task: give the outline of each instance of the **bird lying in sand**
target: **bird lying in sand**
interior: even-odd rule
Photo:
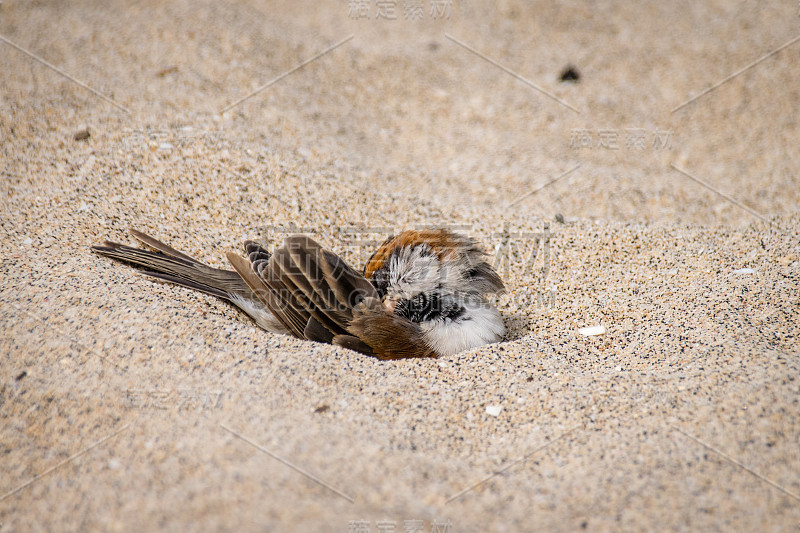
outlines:
[[[265,330],[340,346],[383,359],[444,356],[499,341],[505,333],[504,322],[489,297],[504,292],[503,283],[473,239],[443,229],[406,231],[389,238],[374,252],[361,274],[307,236],[293,235],[271,254],[258,242],[246,241],[244,245],[245,257],[232,253],[226,255],[234,271],[210,267],[133,228],[131,234],[155,252],[108,241],[91,249],[98,254],[143,268],[146,275],[217,296],[241,309]]]

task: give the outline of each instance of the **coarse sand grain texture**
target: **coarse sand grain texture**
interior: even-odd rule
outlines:
[[[0,324],[0,531],[449,531],[797,531],[800,526],[800,117],[800,19],[797,2],[644,2],[276,1],[72,2],[5,0],[0,4]],[[131,243],[128,227],[139,229],[217,267],[248,238],[278,244],[290,232],[306,232],[359,268],[389,232],[427,226],[448,226],[479,239],[509,289],[497,302],[508,328],[506,341],[444,358],[382,362],[344,349],[264,332],[231,306],[208,296],[145,278],[133,270],[91,253],[90,245],[108,239]]]

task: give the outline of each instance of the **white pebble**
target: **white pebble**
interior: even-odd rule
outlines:
[[[159,144],[158,149],[161,150],[171,150],[175,147],[170,143],[166,142],[163,142]]]
[[[752,268],[743,268],[732,271],[735,274],[752,274],[756,273],[756,270]]]
[[[595,336],[602,335],[606,333],[606,328],[601,325],[597,326],[591,326],[578,329],[580,334],[586,336]]]
[[[23,243],[25,245],[29,245],[33,243],[33,239],[29,237],[25,239],[24,238]]]
[[[486,407],[486,413],[492,416],[498,416],[502,410],[502,406],[496,405],[490,405]]]

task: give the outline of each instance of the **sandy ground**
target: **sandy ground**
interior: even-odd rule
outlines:
[[[0,6],[0,35],[112,100],[112,104],[10,45],[0,41],[0,205],[0,531],[452,531],[797,531],[800,526],[800,145],[798,65],[800,24],[796,2],[682,2],[451,3],[447,14],[396,1],[393,21],[368,1],[369,17],[359,19],[353,2],[58,2],[5,0]],[[509,327],[508,341],[438,360],[379,362],[342,349],[264,333],[227,305],[205,296],[150,281],[89,252],[89,245],[107,238],[130,241],[125,229],[136,226],[216,266],[246,238],[280,239],[298,227],[360,266],[374,243],[393,230],[429,225],[451,225],[482,240],[510,290],[499,302]],[[570,63],[581,73],[577,83],[558,79]],[[704,94],[710,88],[765,55],[762,61]],[[589,326],[605,326],[603,336],[581,335]],[[227,107],[273,80],[272,85],[224,112]],[[342,44],[299,69],[292,70],[337,43]]]

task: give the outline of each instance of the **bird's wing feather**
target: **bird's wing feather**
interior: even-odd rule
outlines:
[[[347,309],[351,309],[367,298],[379,298],[377,291],[370,281],[351,267],[337,255],[322,249],[323,259],[321,263],[324,279],[333,292],[340,305]]]
[[[266,270],[273,278],[269,284],[279,290],[286,290],[289,294],[288,300],[292,300],[292,305],[300,312],[308,316],[307,321],[312,318],[322,326],[329,330],[332,335],[346,332],[345,327],[346,323],[336,316],[333,312],[312,287],[311,281],[299,267],[286,245],[275,251]]]
[[[322,343],[332,344],[335,337],[330,330],[325,327],[318,321],[312,317],[309,320],[304,330],[304,334],[307,339]]]
[[[325,250],[310,237],[299,235],[294,235],[287,238],[283,245],[270,255],[260,249],[260,244],[250,241],[244,245],[252,264],[246,259],[229,253],[229,259],[234,267],[255,293],[295,336],[330,343],[335,335],[347,335],[347,329],[353,317],[352,307],[367,297],[377,297],[377,293],[372,284],[335,254]]]
[[[381,359],[395,359],[429,357],[436,357],[436,354],[423,339],[423,333],[418,325],[404,318],[386,312],[380,302],[374,298],[367,298],[356,306],[353,311],[353,319],[348,330],[353,335],[371,348],[376,356]]]
[[[330,320],[344,328],[353,316],[350,307],[341,303],[331,285],[337,285],[336,280],[326,275],[320,262],[326,261],[326,257],[321,247],[314,240],[300,236],[291,236],[287,241],[285,245],[295,264],[307,282],[304,289],[308,297],[312,299],[319,308]],[[356,277],[362,277],[357,273],[353,273]]]
[[[334,255],[324,251],[315,241],[307,237],[298,235],[287,238],[284,248],[291,258],[294,266],[294,278],[309,299],[313,302],[317,320],[334,334],[346,334],[346,328],[352,318],[352,311],[346,300],[342,301],[337,296],[335,288],[339,286],[340,279],[329,276],[324,264],[328,261],[328,255]],[[367,282],[368,290],[375,291],[371,284],[355,271],[346,267],[350,270],[341,278],[355,278],[357,283]]]
[[[371,347],[357,337],[352,335],[338,335],[333,337],[331,343],[348,349],[362,353],[362,354],[374,357],[375,353]]]
[[[346,334],[352,316],[352,307],[367,297],[378,297],[377,292],[370,282],[338,256],[322,248],[319,244],[309,237],[301,235],[292,235],[286,239],[282,247],[275,251],[275,257],[269,262],[278,264],[305,297],[303,303],[309,306],[309,311],[319,323],[335,335]]]
[[[303,332],[307,322],[280,298],[265,282],[263,278],[256,274],[248,260],[236,254],[229,252],[226,257],[239,275],[274,316],[295,336],[299,338],[305,338]]]

